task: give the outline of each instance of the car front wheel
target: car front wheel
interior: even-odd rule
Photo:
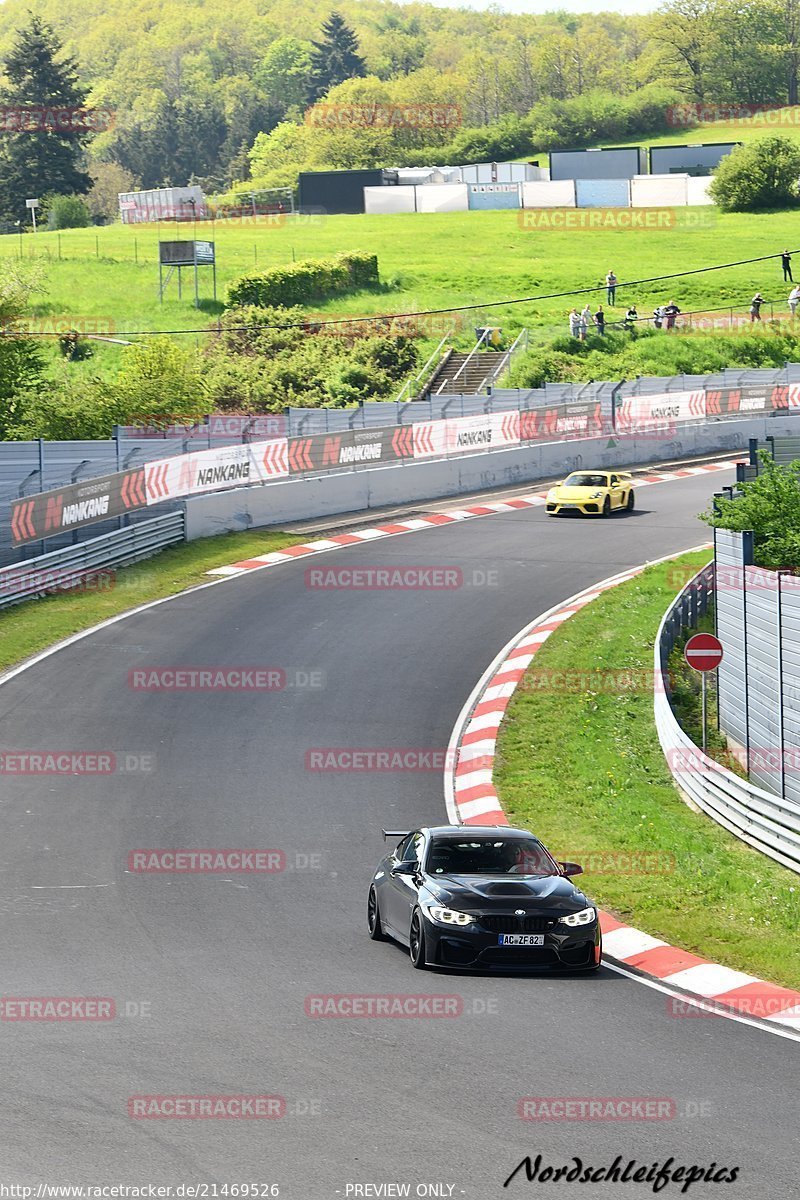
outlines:
[[[602,516],[606,517],[610,516],[611,510],[611,501],[609,496],[607,495],[604,500],[602,508]]]
[[[426,968],[425,955],[425,936],[420,913],[417,908],[412,916],[409,941],[409,951],[412,964],[417,969],[422,970]]]
[[[626,506],[626,511],[630,512],[634,511],[635,503],[635,497],[632,489],[628,494]]]

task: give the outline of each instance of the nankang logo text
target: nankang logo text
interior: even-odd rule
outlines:
[[[100,516],[105,515],[108,511],[110,498],[108,494],[65,506],[62,511],[62,527]]]
[[[249,480],[250,466],[249,462],[233,463],[227,465],[211,467],[204,469],[199,469],[197,475],[197,486],[209,486],[217,483],[232,482],[243,479]]]

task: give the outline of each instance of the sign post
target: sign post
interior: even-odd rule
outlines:
[[[31,212],[33,227],[33,231],[35,234],[37,230],[36,213],[36,209],[39,205],[41,201],[37,198],[26,199],[26,206]]]
[[[723,648],[721,643],[715,635],[706,633],[700,633],[692,636],[687,642],[684,649],[684,658],[688,665],[694,670],[701,674],[702,686],[702,749],[705,754],[707,747],[707,687],[706,678],[708,673],[717,669],[723,657]]]

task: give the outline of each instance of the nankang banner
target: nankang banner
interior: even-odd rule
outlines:
[[[148,502],[145,488],[143,467],[68,485],[30,497],[13,501],[11,505],[11,530],[14,545],[20,545],[125,514],[130,511],[145,507]]]

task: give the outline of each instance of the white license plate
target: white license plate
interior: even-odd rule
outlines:
[[[500,934],[498,944],[501,946],[544,946],[544,934]]]

